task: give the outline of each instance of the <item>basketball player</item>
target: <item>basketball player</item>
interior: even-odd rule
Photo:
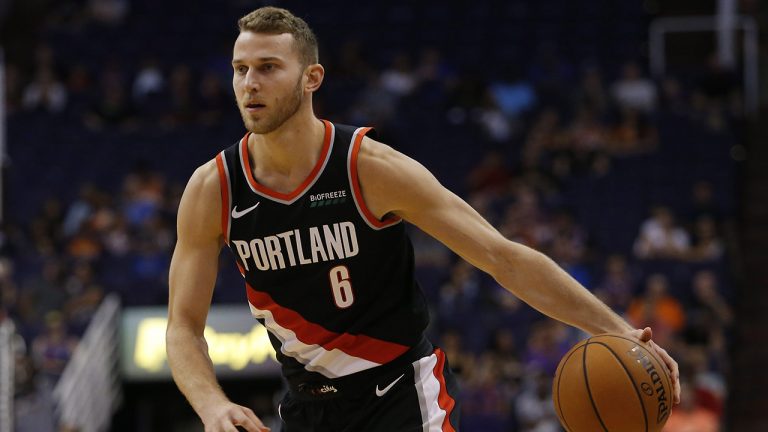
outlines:
[[[217,273],[217,259],[223,243],[230,248],[245,280],[249,310],[268,330],[290,390],[277,408],[287,431],[455,431],[458,425],[456,385],[443,352],[423,337],[428,318],[424,297],[414,279],[413,250],[404,230],[406,220],[443,242],[463,258],[494,277],[505,288],[545,314],[593,334],[607,332],[628,333],[649,343],[662,356],[673,374],[676,401],[679,396],[677,365],[664,350],[652,344],[650,329],[635,330],[541,253],[507,240],[460,198],[444,188],[422,165],[370,137],[370,128],[355,128],[317,119],[313,113],[312,96],[322,83],[325,71],[318,61],[316,38],[305,22],[283,9],[264,7],[241,18],[233,52],[233,88],[248,134],[195,171],[186,188],[178,212],[178,240],[171,265],[167,352],[175,381],[204,423],[206,431],[269,431],[251,410],[230,402],[217,384],[203,332]]]

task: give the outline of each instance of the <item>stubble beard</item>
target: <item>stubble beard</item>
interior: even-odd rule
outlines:
[[[273,115],[265,115],[257,120],[250,116],[250,115],[241,105],[240,110],[246,129],[250,132],[256,134],[267,134],[274,131],[280,127],[298,111],[303,100],[302,79],[300,77],[293,91],[282,105],[278,100],[272,108],[276,109]]]

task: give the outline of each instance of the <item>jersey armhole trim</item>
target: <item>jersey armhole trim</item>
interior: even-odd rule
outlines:
[[[223,151],[216,156],[216,163],[219,176],[221,195],[221,217],[222,235],[226,243],[229,243],[231,220],[230,214],[231,204],[230,181],[229,171],[227,166],[224,152]]]
[[[383,220],[378,220],[366,205],[361,190],[358,173],[357,162],[359,152],[363,138],[372,128],[370,127],[362,127],[355,130],[353,134],[349,149],[348,158],[348,175],[354,201],[359,212],[364,221],[374,230],[380,230],[397,224],[403,220],[399,217],[395,216],[388,217]]]

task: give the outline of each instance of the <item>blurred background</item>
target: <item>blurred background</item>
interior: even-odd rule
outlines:
[[[0,431],[203,431],[196,417],[170,379],[163,349],[168,266],[175,240],[175,214],[184,185],[194,169],[245,134],[232,94],[230,58],[237,18],[262,5],[284,6],[306,20],[318,35],[327,78],[315,98],[317,115],[335,122],[376,126],[380,139],[420,161],[509,238],[541,250],[633,324],[654,326],[654,338],[680,362],[684,402],[674,410],[665,432],[768,431],[768,375],[762,370],[768,357],[768,155],[766,126],[759,121],[766,106],[768,3],[758,0],[634,0],[314,1],[0,0],[0,153],[2,157],[2,222],[0,226]],[[468,432],[545,432],[561,430],[551,402],[551,378],[562,355],[585,334],[543,317],[426,235],[413,229],[418,278],[431,304],[430,338],[444,348],[462,384],[462,430]],[[241,278],[225,250],[206,336],[225,391],[279,430],[275,406],[284,389],[260,326],[249,318]]]

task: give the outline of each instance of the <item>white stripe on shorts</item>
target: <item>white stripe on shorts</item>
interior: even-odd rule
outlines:
[[[415,374],[415,386],[417,391],[422,418],[423,432],[441,432],[446,415],[446,411],[439,406],[438,400],[440,392],[440,383],[434,374],[434,370],[438,361],[436,354],[421,358],[413,363]]]

